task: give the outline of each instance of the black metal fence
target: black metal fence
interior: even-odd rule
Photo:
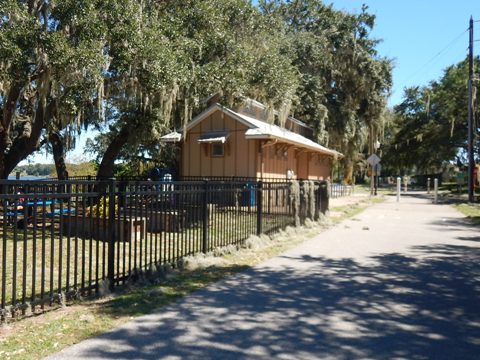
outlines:
[[[240,244],[252,234],[272,233],[289,225],[297,225],[308,217],[317,218],[328,209],[328,184],[324,182],[200,181],[167,182],[114,180],[100,181],[77,180],[59,181],[30,181],[10,180],[0,181],[1,242],[0,259],[0,321],[41,311],[47,307],[86,295],[90,295],[115,288],[140,277],[157,276],[167,264],[175,266],[183,257],[233,244]]]

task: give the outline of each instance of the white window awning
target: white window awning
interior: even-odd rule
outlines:
[[[206,132],[200,135],[200,138],[198,139],[198,143],[225,143],[228,138],[230,134],[226,131],[212,131],[210,132]]]
[[[163,142],[170,143],[168,142],[175,143],[181,141],[182,137],[182,134],[179,133],[175,131],[173,132],[168,134],[161,137],[159,141]]]

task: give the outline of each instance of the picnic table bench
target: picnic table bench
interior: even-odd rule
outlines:
[[[58,202],[54,200],[47,200],[45,201],[39,200],[35,201],[28,201],[22,205],[18,204],[16,208],[10,207],[6,213],[4,213],[4,219],[6,219],[7,223],[11,225],[15,225],[19,228],[22,228],[28,225],[32,220],[34,214],[41,217],[43,213],[45,217],[49,218],[53,218],[57,216],[68,214],[75,212],[75,208],[68,208],[70,207],[63,208],[51,209],[51,206],[57,204]],[[33,210],[41,209],[37,212]],[[45,208],[48,206],[50,208]]]

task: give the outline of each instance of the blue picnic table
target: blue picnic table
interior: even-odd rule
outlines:
[[[11,209],[3,215],[9,220],[12,225],[16,221],[17,226],[21,227],[25,226],[25,221],[28,225],[33,214],[32,209],[39,207],[41,209],[47,206],[49,206],[59,203],[55,200],[35,200],[33,201],[27,201],[22,209]],[[60,215],[69,214],[75,212],[75,209],[67,207],[60,209],[55,209],[48,211],[43,212],[47,218],[52,218]]]

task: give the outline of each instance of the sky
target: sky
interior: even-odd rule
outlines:
[[[480,20],[480,0],[328,0],[324,3],[332,4],[335,9],[359,14],[363,3],[369,7],[368,11],[376,16],[376,23],[372,33],[372,37],[383,40],[377,47],[380,56],[384,56],[394,60],[393,79],[393,91],[389,104],[393,106],[401,102],[404,87],[427,85],[430,81],[439,79],[442,75],[445,68],[464,59],[468,53],[468,31],[470,16],[475,20]],[[480,39],[480,23],[474,23],[474,40]],[[480,42],[476,42],[474,46],[474,54],[480,54],[475,48],[480,49]]]
[[[480,0],[325,0],[325,4],[332,4],[335,9],[342,10],[352,13],[359,13],[363,4],[367,5],[370,13],[376,15],[376,23],[371,36],[383,40],[377,47],[379,56],[391,58],[394,62],[393,77],[393,91],[388,105],[393,106],[401,102],[404,87],[427,85],[431,81],[439,79],[442,75],[445,68],[464,59],[468,53],[468,29],[470,16],[476,21],[480,20]],[[94,136],[90,131],[83,134],[77,143],[77,148],[66,156],[69,160],[88,159],[83,153],[86,138]],[[480,21],[474,25],[474,54],[480,54]],[[52,158],[42,153],[30,157],[30,162],[38,162],[42,163],[53,162]]]

